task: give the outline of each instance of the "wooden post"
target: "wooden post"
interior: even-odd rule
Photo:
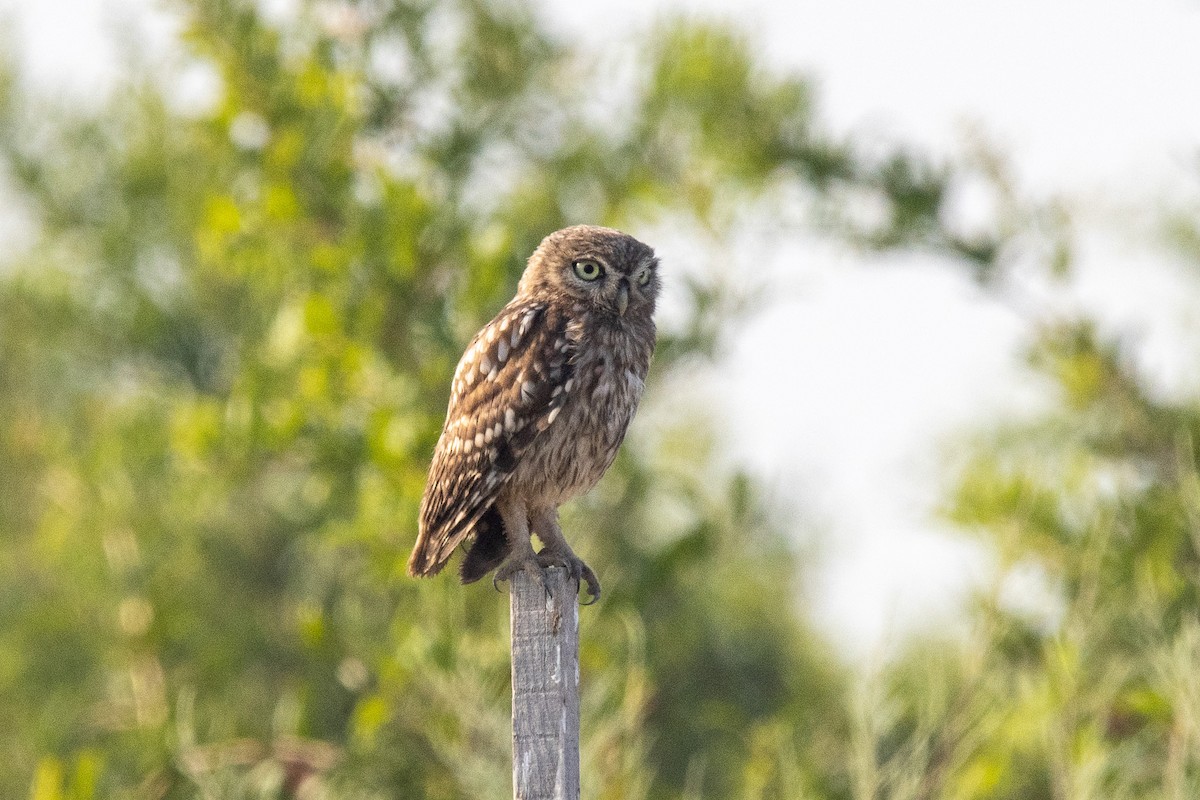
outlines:
[[[576,586],[563,569],[551,568],[545,572],[550,595],[536,579],[524,572],[515,574],[510,585],[511,617],[513,748],[513,795],[515,800],[578,800],[580,794],[579,729],[578,607]]]

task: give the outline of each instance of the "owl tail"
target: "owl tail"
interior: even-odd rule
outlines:
[[[422,518],[416,542],[407,564],[408,574],[414,577],[422,577],[436,575],[442,570],[453,551],[453,545],[446,547],[446,537],[428,526]]]
[[[460,568],[460,577],[464,585],[478,580],[500,565],[509,553],[510,547],[504,530],[503,519],[493,505],[484,514],[475,525],[474,540]]]
[[[409,559],[407,566],[408,574],[414,577],[420,577],[434,575],[439,572],[444,564],[438,563],[434,556],[433,548],[429,547],[427,537],[420,536]]]
[[[408,573],[414,577],[432,576],[439,573],[451,556],[458,541],[469,538],[471,546],[460,568],[460,576],[463,583],[470,583],[478,580],[498,566],[508,555],[509,547],[502,519],[498,511],[492,506],[487,509],[474,524],[448,541],[447,537],[429,536],[426,529],[422,528],[407,565]]]

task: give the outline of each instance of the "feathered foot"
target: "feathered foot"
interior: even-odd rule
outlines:
[[[547,596],[551,594],[542,563],[527,541],[524,548],[515,549],[498,567],[493,577],[493,586],[499,591],[499,581],[509,581],[518,573],[523,571],[534,577],[542,586],[546,592]]]
[[[534,515],[531,519],[533,529],[545,544],[537,555],[538,561],[544,566],[563,566],[574,580],[578,589],[584,582],[587,586],[587,592],[590,599],[582,605],[591,605],[598,600],[601,592],[600,584],[593,570],[575,554],[563,535],[561,528],[558,522],[556,510],[546,510]]]
[[[593,570],[581,559],[562,540],[562,547],[557,547],[547,544],[536,556],[538,563],[544,567],[560,566],[566,569],[569,575],[574,581],[578,590],[582,584],[586,583],[589,600],[580,604],[589,606],[598,600],[601,592],[600,584]]]
[[[582,605],[591,605],[599,599],[601,591],[600,583],[593,570],[575,554],[564,538],[557,520],[557,513],[552,509],[535,512],[530,518],[526,516],[524,508],[516,506],[498,508],[504,520],[505,535],[508,545],[508,554],[500,564],[493,578],[493,585],[499,591],[499,582],[509,580],[521,570],[535,577],[550,595],[545,569],[556,566],[564,568],[575,583],[577,592],[586,583],[589,600]],[[540,552],[534,553],[530,539],[530,523],[545,545]]]

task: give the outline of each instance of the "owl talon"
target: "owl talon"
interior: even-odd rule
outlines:
[[[588,601],[580,603],[582,605],[591,605],[597,602],[601,593],[601,589],[600,584],[594,572],[585,563],[580,560],[579,564],[581,568],[581,579],[587,586],[587,592],[590,598]],[[579,579],[577,579],[577,587],[579,584]]]
[[[591,568],[581,559],[569,552],[564,554],[556,550],[547,552],[544,548],[538,555],[538,562],[544,567],[556,566],[564,568],[577,587],[577,593],[581,585],[586,584],[590,599],[580,605],[590,605],[595,603],[600,595],[600,584]]]
[[[493,586],[500,592],[498,582],[508,582],[516,574],[523,571],[534,577],[541,585],[549,598],[551,593],[542,567],[535,555],[531,551],[528,555],[512,556],[500,565],[493,577]]]

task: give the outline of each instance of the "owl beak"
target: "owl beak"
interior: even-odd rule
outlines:
[[[618,287],[616,302],[618,313],[623,317],[629,304],[629,285],[625,280],[621,280]]]

